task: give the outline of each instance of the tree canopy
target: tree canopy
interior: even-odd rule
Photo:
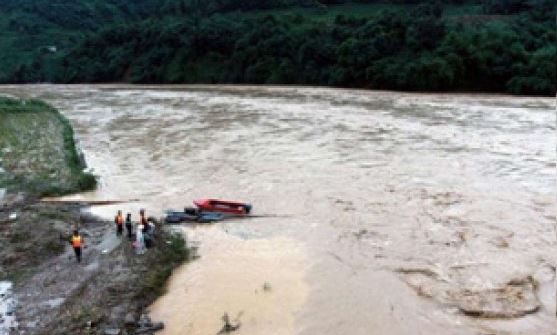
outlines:
[[[540,95],[556,95],[555,3],[547,0],[502,0],[431,2],[404,0],[381,3],[377,1],[250,0],[168,0],[157,6],[154,0],[129,1],[122,0],[90,1],[98,6],[79,6],[84,1],[50,0],[23,1],[7,0],[0,5],[11,9],[11,19],[18,13],[41,15],[46,21],[36,21],[56,31],[51,36],[68,38],[61,44],[61,51],[37,50],[13,52],[9,67],[0,70],[0,82],[18,83],[43,81],[69,83],[126,81],[136,83],[220,83],[299,84],[423,91],[482,91]],[[40,3],[49,8],[62,8],[73,15],[66,16],[42,13]],[[0,43],[5,42],[8,32],[0,33]],[[82,27],[79,33],[68,33],[74,27]],[[15,10],[15,2],[24,4]],[[13,27],[20,29],[19,23],[12,23]]]

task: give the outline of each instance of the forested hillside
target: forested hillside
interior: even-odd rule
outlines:
[[[116,0],[4,0],[0,5],[0,82],[115,82],[124,81],[138,83],[237,83],[325,85],[379,89],[434,91],[482,91],[542,95],[554,95],[556,78],[556,3],[551,0],[502,0],[425,2],[421,1],[261,0],[140,0],[136,1]]]

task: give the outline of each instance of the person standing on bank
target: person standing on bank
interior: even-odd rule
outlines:
[[[144,226],[141,222],[141,221],[137,224],[136,235],[136,241],[135,245],[136,249],[136,254],[144,254],[145,252],[144,228]]]
[[[145,235],[147,224],[148,224],[145,212],[145,209],[140,209],[140,217],[136,230],[136,252],[137,254],[141,254],[145,253]]]
[[[124,217],[123,219],[122,211],[120,210],[118,210],[117,215],[115,218],[115,222],[117,227],[117,236],[121,236],[123,231]]]
[[[79,263],[81,262],[82,249],[84,242],[83,237],[79,234],[78,230],[74,230],[73,235],[71,238],[71,244],[74,250],[78,264]]]
[[[143,225],[144,227],[146,226],[148,222],[147,223],[147,218],[145,213],[145,209],[140,209],[140,219],[139,224]]]
[[[126,228],[128,237],[131,241],[132,235],[132,228],[131,213],[127,213],[125,223]]]

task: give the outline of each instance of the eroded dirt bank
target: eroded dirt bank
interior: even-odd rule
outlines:
[[[0,317],[5,320],[15,316],[15,322],[5,329],[0,328],[0,334],[106,334],[111,331],[128,329],[128,334],[134,334],[137,328],[135,324],[146,309],[161,293],[170,270],[187,257],[187,248],[171,234],[159,228],[154,245],[145,255],[136,255],[127,238],[117,237],[112,223],[90,215],[80,205],[50,204],[41,203],[32,197],[9,194],[0,199],[0,225],[2,236],[0,263],[3,276],[14,284],[11,297],[14,301]],[[82,262],[78,264],[68,242],[68,237],[76,225],[80,227],[80,231],[85,240]],[[131,318],[132,324],[125,327],[125,321]],[[18,214],[14,220],[9,217],[12,213]]]
[[[101,189],[81,196],[88,199],[139,198],[137,205],[158,210],[184,207],[192,198],[212,196],[252,201],[258,214],[280,214],[284,216],[221,223],[211,227],[188,228],[188,233],[200,243],[201,260],[176,272],[170,283],[171,293],[153,305],[153,314],[168,318],[167,334],[216,334],[224,311],[243,322],[239,334],[279,333],[284,334],[554,334],[557,326],[555,316],[555,101],[548,99],[479,95],[412,94],[307,88],[203,86],[174,87],[102,86],[2,86],[0,90],[16,95],[42,97],[61,109],[73,124],[90,164],[101,177]],[[96,213],[107,216],[116,208],[96,208]]]

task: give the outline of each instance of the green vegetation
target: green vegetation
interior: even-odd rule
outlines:
[[[33,6],[13,6],[7,9],[8,15],[0,19],[0,48],[8,54],[0,58],[0,70],[0,82],[29,82],[44,81],[70,83],[87,82],[180,83],[232,83],[320,85],[420,91],[481,91],[539,95],[556,95],[555,2],[550,0],[458,0],[441,3],[407,0],[390,1],[302,0],[184,0],[148,1],[101,0],[58,1],[36,0]],[[38,27],[35,34],[24,33],[24,39],[15,39],[27,17]],[[64,14],[53,18],[44,13],[65,8]],[[83,15],[87,24],[76,24]],[[44,47],[57,46],[56,52]]]
[[[152,14],[158,8],[160,1],[156,0],[136,0],[132,2],[127,0],[1,0],[0,8],[0,82],[17,81],[23,79],[17,77],[17,73],[27,73],[26,81],[41,81],[41,76],[33,76],[32,71],[41,68],[49,75],[55,75],[43,66],[45,62],[58,58],[73,48],[86,34],[115,23],[131,22],[143,19]]]
[[[56,110],[42,101],[34,100],[20,100],[0,97],[0,168],[0,188],[18,191],[25,191],[34,195],[60,195],[73,192],[93,189],[97,184],[94,176],[83,171],[85,167],[83,161],[76,150],[72,128],[68,120]]]
[[[177,233],[168,233],[162,230],[161,235],[158,239],[156,249],[151,249],[150,253],[157,253],[153,256],[155,260],[149,271],[141,282],[141,286],[137,293],[138,298],[146,299],[148,301],[152,301],[166,292],[166,283],[171,274],[173,269],[188,259],[190,250],[187,246],[186,242],[182,235]]]

